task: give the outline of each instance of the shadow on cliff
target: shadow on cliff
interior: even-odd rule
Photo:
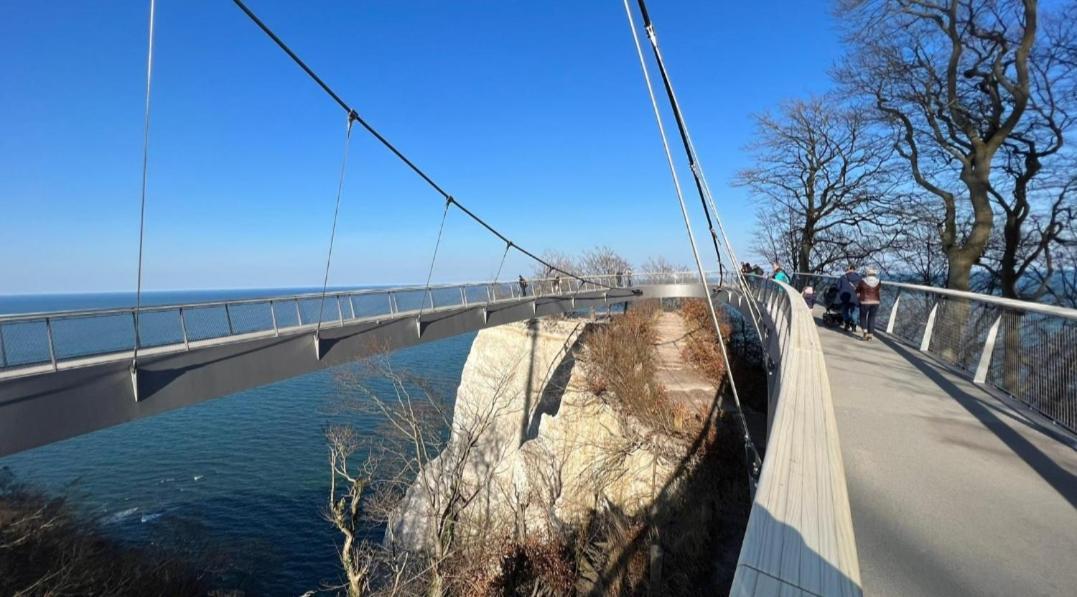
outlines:
[[[706,415],[666,483],[655,491],[647,516],[632,520],[613,510],[597,513],[593,524],[605,531],[605,563],[587,586],[579,586],[580,594],[596,596],[613,595],[676,595],[727,594],[731,586],[751,506],[748,469],[742,435],[727,387],[713,395]],[[753,437],[758,447],[765,445],[766,375],[761,363],[758,341],[742,321],[731,318],[733,326],[731,360],[732,369]]]
[[[625,531],[608,533],[602,539],[608,556],[597,577],[580,593],[594,596],[650,594],[673,595],[705,594],[727,592],[731,584],[750,507],[747,474],[740,434],[732,414],[722,414],[722,394],[716,392],[705,421],[667,483],[657,490],[645,520],[629,521],[618,511],[608,510],[594,516],[613,519],[592,521],[594,526]]]

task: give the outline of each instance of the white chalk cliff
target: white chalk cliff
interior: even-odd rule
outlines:
[[[582,523],[592,509],[608,503],[631,516],[650,506],[654,492],[669,480],[675,464],[668,458],[658,456],[641,425],[587,389],[581,337],[587,322],[558,320],[505,325],[479,332],[472,346],[457,394],[450,442],[441,455],[426,467],[408,491],[387,532],[387,539],[403,549],[424,549],[433,542],[437,514],[447,501],[442,494],[449,492],[445,480],[453,470],[459,470],[468,495],[475,494],[461,512],[456,531],[459,536],[479,539],[530,536],[547,537],[566,526]]]

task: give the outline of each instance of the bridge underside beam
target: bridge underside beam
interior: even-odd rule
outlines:
[[[413,313],[383,319],[349,322],[342,326],[320,329],[317,351],[313,328],[244,339],[231,338],[216,344],[139,357],[137,401],[133,392],[129,354],[97,359],[80,366],[0,380],[0,457],[13,453],[230,394],[367,357],[381,351],[391,351],[507,323],[652,298],[703,297],[702,286],[691,284],[672,284],[560,296],[529,298],[479,305],[432,310],[420,318]]]

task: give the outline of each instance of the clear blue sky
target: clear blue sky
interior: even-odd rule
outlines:
[[[687,244],[620,0],[556,2],[310,1],[249,0],[249,5],[354,106],[455,196],[529,249],[575,252],[597,244],[610,245],[637,263],[654,254],[689,264]],[[228,0],[159,0],[144,274],[146,289],[317,286],[321,282],[346,116]],[[0,119],[0,293],[130,290],[134,288],[148,2],[64,2],[0,3]],[[755,3],[688,0],[651,3],[652,18],[707,174],[742,257],[748,253],[753,209],[746,191],[729,186],[752,131],[751,116],[784,100],[827,90],[826,72],[840,51],[827,2],[777,1]],[[355,131],[330,284],[413,282],[424,280],[442,205],[439,198],[370,138]],[[457,214],[450,215],[435,280],[488,279],[504,247]],[[506,276],[532,268],[517,258],[506,265]],[[699,202],[689,194],[697,227],[702,234]]]

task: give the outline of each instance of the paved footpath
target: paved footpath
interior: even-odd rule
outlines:
[[[847,478],[865,595],[933,596],[994,595],[1002,596],[1077,595],[1077,450],[1043,431],[1017,411],[910,348],[882,337],[868,342],[820,325]]]

